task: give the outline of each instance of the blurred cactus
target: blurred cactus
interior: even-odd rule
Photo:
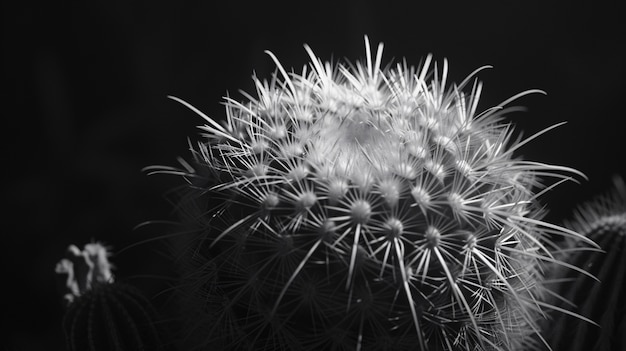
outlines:
[[[67,257],[59,261],[55,269],[60,284],[60,289],[67,304],[71,304],[74,300],[93,288],[97,284],[113,283],[114,279],[112,272],[113,267],[108,259],[110,254],[107,248],[100,243],[87,243],[82,251],[76,245],[70,245],[67,250]]]
[[[602,251],[586,251],[576,250],[577,241],[572,242],[573,253],[566,258],[566,262],[583,268],[596,278],[574,274],[570,271],[557,268],[554,279],[558,284],[558,292],[563,300],[559,305],[564,308],[572,308],[583,316],[598,324],[587,323],[567,314],[557,314],[550,323],[551,327],[547,336],[555,350],[582,351],[597,351],[626,350],[626,308],[624,302],[626,295],[626,186],[621,178],[615,178],[613,189],[608,193],[580,207],[574,217],[567,225],[598,243]]]
[[[269,82],[255,78],[256,96],[245,94],[246,102],[226,98],[226,119],[221,125],[184,101],[173,98],[205,117],[204,140],[193,149],[195,164],[183,162],[184,168],[152,167],[148,170],[182,175],[187,182],[180,206],[191,234],[178,235],[176,260],[185,266],[179,290],[185,315],[185,349],[322,350],[509,350],[530,346],[548,306],[543,300],[546,289],[542,283],[544,265],[555,262],[552,251],[557,249],[553,239],[559,236],[577,236],[576,232],[543,221],[536,190],[542,183],[537,176],[555,177],[563,181],[578,173],[569,168],[516,159],[513,152],[551,127],[526,140],[514,139],[511,125],[501,122],[509,102],[532,91],[525,92],[481,113],[476,112],[483,85],[473,79],[475,72],[458,85],[447,86],[448,65],[430,67],[433,59],[429,55],[418,69],[405,63],[382,67],[382,43],[373,56],[366,37],[366,61],[353,64],[325,64],[306,46],[312,62],[299,73],[288,73],[269,51],[278,68]]]
[[[108,259],[109,254],[107,248],[98,243],[89,243],[81,250],[72,244],[68,249],[68,258],[64,258],[57,264],[56,271],[60,279],[67,307],[63,321],[63,327],[68,351],[130,350],[166,350],[165,345],[158,332],[156,314],[150,302],[135,288],[127,284],[115,282]]]

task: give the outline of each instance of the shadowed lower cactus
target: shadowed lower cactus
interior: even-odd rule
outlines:
[[[226,120],[221,125],[178,98],[173,98],[205,117],[204,138],[193,150],[196,162],[181,169],[151,166],[150,171],[180,174],[189,182],[180,205],[191,233],[178,236],[176,257],[184,273],[179,290],[186,319],[185,349],[324,350],[510,350],[531,346],[540,320],[551,306],[543,302],[543,267],[555,261],[551,252],[559,248],[550,240],[558,236],[578,236],[575,232],[543,221],[536,190],[541,185],[538,175],[567,180],[576,170],[517,159],[512,154],[529,140],[513,139],[511,126],[502,122],[504,106],[527,91],[483,112],[476,112],[482,85],[469,77],[459,85],[447,86],[448,62],[431,70],[431,55],[417,68],[403,64],[382,68],[382,44],[373,56],[366,37],[366,63],[345,64],[324,63],[306,46],[312,62],[299,73],[288,73],[269,51],[279,70],[268,82],[253,78],[258,91],[242,103],[226,97]]]
[[[566,262],[584,268],[597,279],[583,275],[573,275],[571,271],[567,271],[557,268],[555,277],[560,283],[557,290],[567,302],[561,302],[561,306],[566,307],[575,306],[577,312],[597,323],[597,325],[586,323],[567,315],[556,315],[550,323],[554,327],[546,334],[556,350],[583,351],[626,350],[626,308],[624,302],[626,295],[626,187],[622,179],[616,177],[612,191],[580,207],[568,226],[597,242],[602,251],[578,251],[568,256]]]
[[[86,244],[82,251],[72,244],[68,249],[68,258],[63,259],[57,264],[56,272],[63,281],[61,283],[67,307],[63,320],[63,329],[65,334],[67,349],[71,351],[128,350],[167,350],[166,346],[158,329],[156,313],[151,304],[140,291],[130,285],[114,281],[109,261],[107,249],[99,243]]]

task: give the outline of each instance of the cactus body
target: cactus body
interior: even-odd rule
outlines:
[[[88,351],[110,350],[165,350],[165,345],[155,325],[157,321],[156,314],[150,302],[135,288],[129,285],[121,283],[97,284],[90,290],[76,299],[68,308],[64,317],[63,326],[69,351],[90,350]]]
[[[587,270],[593,277],[582,275],[576,275],[571,271],[556,270],[555,278],[562,281],[558,291],[567,302],[560,304],[565,308],[567,304],[575,306],[574,311],[596,323],[588,323],[568,315],[558,314],[551,323],[555,326],[548,335],[555,349],[576,351],[580,350],[603,351],[626,349],[626,308],[623,300],[626,295],[626,187],[621,179],[616,178],[614,187],[610,193],[580,207],[568,225],[595,241],[602,251],[580,251],[567,257],[567,262]]]
[[[535,190],[540,183],[536,175],[560,176],[571,169],[515,159],[512,152],[525,143],[513,139],[511,126],[501,121],[506,103],[477,114],[482,85],[476,81],[466,93],[471,76],[459,85],[447,86],[447,62],[432,71],[430,55],[419,69],[405,64],[381,69],[382,43],[373,56],[366,37],[367,62],[350,65],[324,63],[306,46],[312,62],[299,73],[287,73],[270,52],[279,69],[269,82],[256,79],[256,96],[247,95],[245,103],[226,98],[226,120],[222,125],[205,116],[204,138],[194,150],[196,163],[181,170],[169,168],[159,170],[183,175],[190,183],[182,201],[187,223],[196,230],[183,238],[177,260],[187,256],[186,271],[180,289],[192,315],[183,337],[199,349],[311,350],[508,350],[524,346],[537,331],[537,321],[542,314],[542,266],[553,260],[547,235],[576,235],[571,231],[543,222]],[[198,112],[184,101],[173,98]]]

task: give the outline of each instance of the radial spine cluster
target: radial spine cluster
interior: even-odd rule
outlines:
[[[317,58],[308,46],[304,46],[312,61],[299,73],[287,72],[270,51],[278,69],[268,82],[255,77],[256,95],[246,94],[243,103],[226,97],[226,120],[220,124],[178,98],[173,98],[205,117],[204,139],[193,148],[196,163],[183,169],[163,168],[158,170],[184,175],[189,184],[183,200],[188,223],[197,229],[184,245],[184,254],[191,257],[181,288],[196,315],[186,340],[195,340],[195,346],[268,350],[373,350],[509,350],[529,343],[546,306],[542,301],[542,264],[553,261],[548,235],[572,236],[576,233],[542,221],[535,190],[541,184],[536,176],[552,176],[566,181],[575,170],[513,158],[513,152],[533,138],[514,140],[511,125],[502,122],[505,105],[530,90],[483,112],[477,112],[482,85],[471,75],[459,85],[447,85],[448,63],[438,66],[429,55],[418,68],[403,63],[382,67],[382,43],[373,54],[366,37],[366,62],[330,64]]]

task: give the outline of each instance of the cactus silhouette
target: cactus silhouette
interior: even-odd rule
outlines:
[[[157,327],[158,323],[156,312],[149,301],[139,290],[125,283],[115,282],[111,271],[112,267],[108,260],[109,252],[101,243],[89,243],[81,250],[72,244],[68,249],[68,257],[61,260],[57,265],[56,269],[67,304],[62,326],[65,334],[67,349],[71,351],[128,350],[166,350],[166,346]]]
[[[626,187],[622,179],[615,177],[612,191],[580,207],[567,226],[585,235],[599,244],[601,251],[578,251],[568,256],[566,262],[584,268],[595,277],[576,275],[557,267],[554,279],[559,282],[557,291],[564,299],[559,305],[563,307],[575,306],[575,311],[598,324],[580,323],[580,320],[565,314],[557,314],[550,323],[555,326],[547,336],[556,350],[580,350],[603,351],[626,349],[626,310],[623,299],[626,294]],[[571,245],[574,249],[578,244],[575,240]]]
[[[558,236],[579,236],[575,231],[542,221],[543,211],[538,202],[543,176],[558,179],[552,186],[581,174],[570,168],[517,159],[513,154],[522,146],[556,125],[524,140],[514,137],[512,125],[502,122],[511,101],[536,90],[525,91],[494,107],[478,113],[482,84],[473,78],[479,69],[461,83],[447,86],[448,64],[437,65],[429,55],[418,68],[404,63],[382,67],[382,43],[373,54],[366,36],[366,62],[330,64],[317,58],[310,47],[304,46],[312,62],[299,73],[287,72],[271,52],[267,52],[278,68],[269,81],[255,78],[256,95],[244,94],[245,102],[225,97],[226,120],[219,124],[180,98],[171,97],[204,117],[204,139],[192,147],[194,162],[181,167],[150,167],[148,171],[178,174],[187,180],[179,207],[189,230],[177,237],[175,256],[183,274],[180,285],[181,307],[186,312],[186,349],[323,350],[511,350],[533,345],[542,318],[552,306],[544,301],[543,266],[556,263],[552,252],[560,250],[553,239]]]

